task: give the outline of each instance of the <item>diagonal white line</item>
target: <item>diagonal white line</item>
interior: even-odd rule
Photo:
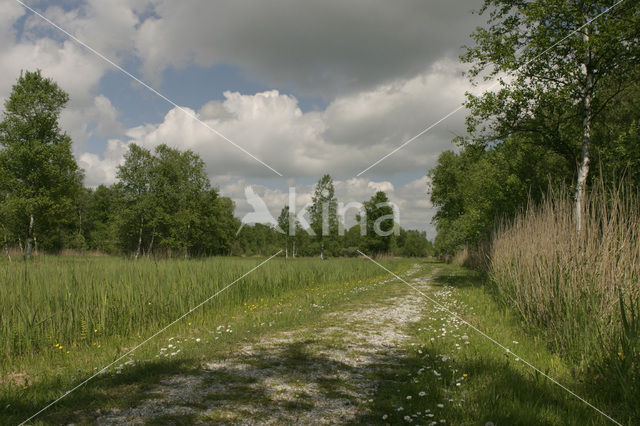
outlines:
[[[18,3],[79,44],[135,81],[176,108],[181,111],[189,117],[195,120],[214,133],[240,150],[252,158],[278,175],[282,177],[283,175],[272,167],[255,156],[251,153],[205,122],[201,120],[194,114],[176,103],[152,87],[129,72],[125,69],[90,46],[68,32],[43,15],[20,0],[14,0]]]
[[[427,127],[392,151],[375,162],[357,174],[356,177],[360,176],[384,160],[432,129],[448,118],[456,113],[465,107],[464,104],[462,104],[432,124]],[[606,14],[626,0],[620,0],[613,5],[571,32],[566,36],[542,52],[518,67],[519,69],[536,60],[575,34],[582,29],[589,25],[597,19]],[[501,80],[497,80],[484,91],[489,91],[499,84]],[[517,50],[516,54],[525,48],[525,46]]]
[[[464,108],[464,105],[460,105],[460,106],[450,112],[435,122],[424,129],[419,133],[408,140],[401,145],[372,164],[368,167],[357,174],[356,177],[360,176],[387,158],[403,148],[442,122],[459,111]]]
[[[110,368],[113,365],[120,361],[157,336],[211,300],[244,278],[248,275],[268,262],[282,252],[280,249],[279,251],[250,270],[229,284],[182,315],[152,335],[118,358],[104,367],[94,374],[63,394],[59,397],[19,424],[23,425],[37,416],[73,392],[87,383],[94,378]]]
[[[599,413],[615,424],[622,426],[622,424],[568,388],[527,361],[475,326],[467,321],[456,313],[452,311],[411,284],[373,259],[361,251],[357,250],[360,254],[401,281],[431,302],[455,318],[471,328],[478,333],[502,349],[507,353],[517,358],[522,362],[567,392]]]

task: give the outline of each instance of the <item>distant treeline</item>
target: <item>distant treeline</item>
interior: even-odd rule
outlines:
[[[234,215],[234,203],[211,186],[204,162],[196,153],[172,148],[166,145],[157,146],[153,152],[134,144],[130,145],[123,164],[117,168],[117,183],[92,189],[83,186],[83,172],[78,166],[72,153],[70,137],[59,128],[59,114],[70,98],[56,83],[37,72],[22,72],[6,103],[3,119],[0,123],[0,230],[6,256],[17,250],[22,255],[29,258],[35,251],[58,252],[65,249],[131,255],[137,257],[145,255],[180,257],[215,255],[270,255],[281,249],[286,256],[332,256],[357,255],[358,249],[374,254],[425,256],[430,253],[431,245],[424,232],[402,230],[394,221],[391,207],[379,205],[388,201],[384,192],[377,192],[364,206],[361,224],[342,232],[332,180],[327,174],[318,182],[309,214],[309,229],[303,229],[285,205],[277,223],[286,233],[278,232],[275,226],[259,224],[245,225],[238,234],[241,223]],[[328,217],[323,221],[323,208],[326,204]],[[376,225],[384,235],[373,232]],[[321,232],[325,221],[327,229]]]

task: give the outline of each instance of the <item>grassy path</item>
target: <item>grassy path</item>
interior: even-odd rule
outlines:
[[[38,420],[44,424],[88,423],[109,424],[289,424],[293,423],[310,424],[476,424],[487,425],[518,424],[607,424],[604,418],[478,335],[443,310],[436,307],[403,283],[390,279],[342,291],[338,300],[323,296],[310,304],[292,302],[273,318],[274,325],[280,315],[291,319],[265,331],[271,324],[269,316],[262,316],[261,330],[244,330],[239,326],[224,323],[211,330],[208,338],[185,335],[164,338],[161,344],[144,354],[148,361],[132,360],[118,367],[116,373],[99,378],[91,387],[83,389]],[[584,390],[571,374],[571,367],[547,351],[542,343],[524,334],[515,319],[496,305],[468,271],[448,265],[424,262],[402,274],[412,284],[483,330],[541,369],[581,394]],[[294,312],[306,313],[295,320]]]
[[[159,386],[148,392],[154,397],[136,407],[99,417],[98,422],[104,424],[119,424],[137,419],[149,419],[153,424],[161,420],[169,422],[216,421],[224,422],[290,424],[294,422],[331,424],[352,421],[368,412],[367,406],[379,389],[375,377],[381,370],[392,371],[404,356],[395,349],[410,338],[403,332],[406,325],[419,319],[424,306],[419,296],[394,289],[388,282],[382,290],[386,297],[362,295],[338,311],[327,312],[315,323],[265,336],[255,342],[239,344],[232,352],[204,362],[199,372],[187,375],[176,375],[163,380]],[[426,287],[428,281],[420,281]]]

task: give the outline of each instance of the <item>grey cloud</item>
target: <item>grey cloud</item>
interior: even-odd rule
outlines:
[[[412,77],[443,57],[457,57],[460,46],[468,41],[468,35],[479,22],[478,16],[468,13],[479,6],[479,1],[458,0],[348,1],[337,0],[302,2],[294,0],[281,0],[266,2],[239,0],[232,2],[182,2],[159,0],[154,9],[156,17],[148,19],[139,27],[136,44],[138,54],[143,60],[146,74],[157,79],[166,66],[186,66],[193,62],[203,65],[222,63],[236,65],[255,78],[277,87],[288,88],[298,93],[331,98],[338,94],[357,91],[395,79]]]

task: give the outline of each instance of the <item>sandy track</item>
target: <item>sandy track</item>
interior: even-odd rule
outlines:
[[[312,424],[332,424],[352,421],[365,414],[368,400],[372,398],[379,385],[374,376],[384,369],[392,370],[395,364],[402,362],[403,354],[395,347],[408,339],[404,331],[409,324],[418,320],[425,307],[425,300],[412,291],[374,303],[352,306],[346,310],[325,313],[323,322],[330,326],[319,328],[302,328],[273,334],[253,343],[240,345],[235,353],[222,360],[204,363],[199,374],[177,375],[162,381],[161,385],[149,392],[149,398],[137,407],[105,413],[97,421],[101,424],[139,424],[159,419],[192,420],[197,423],[272,424],[293,423]],[[412,284],[423,289],[429,288],[428,277],[412,279]]]

